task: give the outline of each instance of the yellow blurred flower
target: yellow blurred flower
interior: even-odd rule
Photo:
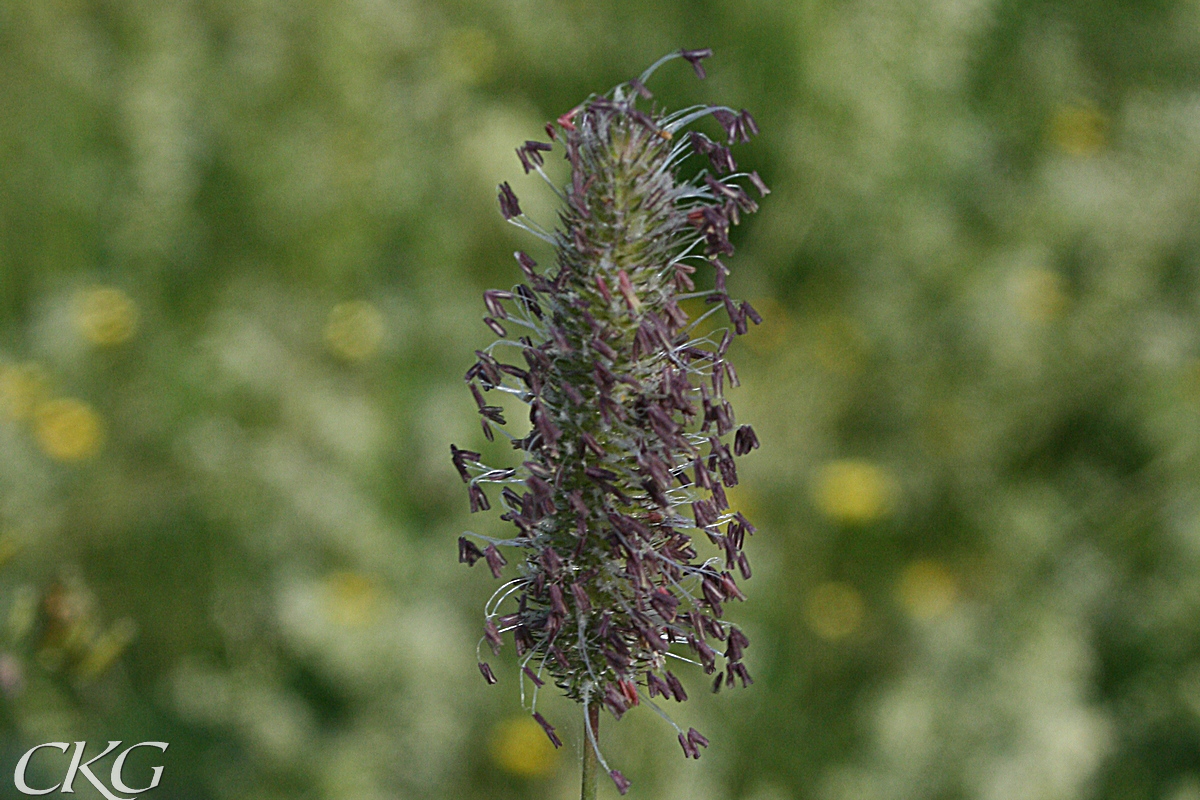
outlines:
[[[0,415],[14,421],[22,421],[30,418],[35,407],[45,392],[46,380],[42,370],[35,364],[29,363],[20,365],[0,365]]]
[[[378,350],[384,334],[384,324],[382,314],[374,305],[366,301],[347,301],[334,306],[329,313],[324,332],[324,341],[329,350],[338,357],[351,362],[361,362],[373,356]]]
[[[1067,306],[1069,300],[1066,290],[1065,279],[1058,273],[1047,269],[1037,268],[1026,268],[1018,271],[1014,277],[1014,301],[1017,309],[1023,318],[1032,322],[1047,322],[1060,316]]]
[[[952,571],[939,561],[922,559],[912,562],[904,568],[897,583],[896,590],[897,600],[906,613],[916,619],[925,620],[944,615],[952,609],[958,597],[958,580]]]
[[[490,745],[490,754],[497,766],[508,773],[523,777],[536,777],[545,775],[552,771],[556,764],[558,754],[540,725],[529,716],[519,716],[500,721],[492,730]]]
[[[845,459],[831,462],[823,466],[818,476],[815,487],[815,500],[820,510],[833,521],[846,524],[865,524],[880,520],[890,514],[893,509],[898,489],[895,480],[883,469],[866,460]]]
[[[130,296],[120,289],[100,286],[81,291],[76,298],[74,312],[75,325],[83,337],[92,344],[99,346],[111,346],[123,343],[132,338],[137,329],[138,313],[136,305]]]
[[[1070,155],[1083,157],[1096,154],[1107,145],[1108,120],[1097,107],[1087,104],[1067,105],[1057,111],[1051,119],[1049,129],[1049,139],[1060,150]]]
[[[370,578],[359,573],[347,571],[341,571],[330,574],[325,580],[326,607],[329,618],[335,623],[350,627],[360,627],[367,624],[374,618],[380,600],[378,587]]]
[[[493,76],[497,50],[497,45],[491,34],[484,29],[473,27],[464,27],[451,30],[443,41],[440,56],[443,73],[453,80],[468,84],[479,84],[487,81]]]
[[[811,629],[820,637],[829,640],[837,640],[847,637],[859,629],[865,614],[865,602],[861,594],[855,587],[843,582],[825,582],[813,588],[806,596],[804,606],[804,616]]]
[[[104,435],[102,420],[96,411],[86,403],[72,398],[61,398],[38,404],[34,412],[34,431],[38,444],[47,455],[56,460],[67,462],[81,461],[94,457],[99,451],[103,443]]]

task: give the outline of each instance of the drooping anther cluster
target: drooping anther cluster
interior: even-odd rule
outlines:
[[[730,509],[725,490],[739,482],[734,459],[759,446],[751,426],[737,426],[725,388],[738,385],[737,372],[725,358],[733,336],[762,321],[750,304],[733,300],[726,290],[729,229],[758,206],[738,181],[744,178],[763,196],[769,192],[756,173],[739,174],[728,144],[748,140],[758,129],[749,112],[699,105],[671,113],[637,106],[653,98],[644,83],[662,63],[684,57],[704,77],[701,61],[711,51],[695,50],[668,54],[639,77],[588,100],[545,127],[551,143],[531,141],[516,150],[523,168],[543,176],[562,200],[558,226],[550,232],[527,218],[507,182],[498,188],[502,216],[553,246],[558,263],[546,273],[524,252],[515,256],[526,281],[509,291],[485,291],[486,324],[498,337],[465,373],[488,441],[499,429],[521,455],[520,467],[489,468],[478,453],[451,447],[453,463],[467,485],[472,513],[491,508],[485,485],[498,485],[502,517],[516,527],[515,537],[503,541],[470,533],[459,540],[460,562],[484,561],[498,580],[508,562],[500,548],[518,548],[517,576],[503,585],[486,607],[483,640],[499,653],[503,634],[511,632],[522,672],[538,690],[547,679],[582,704],[602,703],[616,718],[641,701],[658,709],[652,698],[686,700],[686,691],[666,659],[697,662],[720,685],[752,682],[742,658],[749,641],[738,627],[722,619],[724,603],[745,598],[736,580],[752,575],[743,544],[755,529],[743,515]],[[505,432],[503,407],[488,401],[490,392],[505,392],[529,407],[529,431],[520,437]],[[570,164],[570,182],[560,189],[545,175],[543,154],[559,146]],[[711,115],[725,131],[726,144],[684,127]],[[698,758],[705,737],[676,727],[685,756]],[[701,320],[723,311],[734,329],[697,333]],[[720,554],[701,561],[691,537],[701,530]],[[714,271],[713,289],[698,292],[692,277],[699,264]],[[693,320],[680,304],[689,299],[712,305]],[[678,173],[692,155],[705,160],[686,181]],[[534,708],[534,716],[557,746],[555,730]],[[618,771],[609,770],[623,795],[629,783]],[[479,669],[490,684],[497,679],[483,660]]]

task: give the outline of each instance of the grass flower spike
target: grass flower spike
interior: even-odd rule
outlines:
[[[725,291],[730,228],[758,206],[742,182],[763,196],[769,191],[756,173],[739,173],[728,145],[749,140],[758,127],[748,112],[704,104],[669,113],[654,107],[646,83],[657,68],[672,59],[687,59],[702,79],[708,50],[685,50],[665,56],[635,79],[582,103],[545,127],[551,143],[528,141],[516,150],[523,169],[540,173],[562,201],[557,226],[551,231],[528,219],[507,182],[498,187],[503,217],[554,247],[555,267],[542,271],[526,253],[515,253],[525,281],[510,290],[485,291],[486,324],[497,337],[465,374],[489,441],[498,429],[519,453],[509,466],[485,466],[480,454],[451,446],[452,462],[468,488],[471,511],[487,511],[495,498],[516,533],[508,540],[468,534],[459,539],[459,559],[469,565],[483,560],[498,580],[512,560],[515,573],[486,605],[483,641],[498,653],[507,634],[512,636],[524,681],[533,685],[532,714],[558,747],[556,730],[536,709],[537,691],[548,681],[585,706],[585,797],[589,765],[602,764],[623,795],[630,782],[602,759],[596,729],[601,705],[618,719],[634,705],[648,704],[675,727],[685,757],[697,758],[709,741],[694,729],[681,730],[655,701],[686,701],[687,693],[672,667],[691,662],[715,677],[712,687],[752,682],[742,657],[749,641],[738,627],[722,619],[724,604],[745,598],[737,582],[752,575],[743,546],[754,525],[730,509],[725,490],[738,482],[735,458],[759,446],[751,426],[738,426],[725,389],[738,385],[737,373],[726,357],[731,340],[762,320],[754,308]],[[494,391],[512,394],[528,407],[528,433],[506,433],[503,407],[488,401]],[[570,182],[560,189],[543,172],[544,154],[560,149],[570,164]],[[724,142],[687,126],[710,115],[722,126]],[[701,335],[699,322],[713,314],[725,315],[732,329]],[[698,268],[713,270],[713,289],[698,291],[692,279]],[[702,298],[711,307],[692,320],[680,301]],[[702,533],[715,547],[713,556],[702,560],[693,537]],[[497,681],[490,666],[481,660],[479,669],[489,684]],[[678,174],[685,165],[697,175],[685,180]]]

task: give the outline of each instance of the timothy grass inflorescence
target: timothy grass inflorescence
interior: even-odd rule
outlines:
[[[525,252],[515,254],[526,281],[509,291],[485,291],[486,324],[499,338],[481,351],[466,376],[489,441],[499,429],[524,456],[518,467],[487,467],[478,453],[451,447],[453,463],[467,486],[472,512],[490,509],[486,485],[498,486],[503,519],[515,525],[516,536],[501,540],[469,533],[458,540],[461,562],[485,560],[496,579],[504,576],[504,547],[521,551],[516,577],[504,584],[485,608],[484,640],[499,653],[503,634],[511,633],[524,675],[538,689],[548,680],[588,708],[599,702],[618,718],[633,705],[688,696],[667,659],[696,663],[715,678],[713,688],[752,681],[742,659],[748,640],[738,627],[722,619],[724,603],[745,598],[736,580],[751,577],[743,540],[756,530],[742,514],[730,510],[725,491],[739,482],[734,459],[759,446],[751,426],[737,426],[725,387],[738,385],[737,373],[725,357],[733,337],[762,319],[748,303],[733,301],[726,289],[729,229],[758,206],[739,181],[749,181],[761,196],[769,192],[756,173],[740,173],[727,145],[748,140],[758,129],[750,113],[707,104],[671,112],[638,106],[653,99],[645,83],[662,63],[683,57],[704,77],[701,61],[709,50],[670,53],[637,78],[582,103],[545,128],[552,143],[529,141],[516,151],[525,171],[539,172],[562,201],[557,227],[548,231],[526,217],[507,182],[498,188],[503,217],[552,245],[558,258],[553,270],[543,272]],[[529,407],[530,431],[520,438],[506,431],[503,410],[485,395],[497,391],[513,394]],[[543,172],[544,154],[560,147],[570,164],[570,182],[560,189]],[[714,117],[726,133],[726,144],[684,128],[707,115]],[[708,741],[696,731],[676,728],[684,754],[696,758]],[[701,336],[697,323],[716,312],[725,314],[733,328]],[[701,561],[693,544],[693,531],[703,531],[722,555]],[[698,292],[692,278],[699,265],[714,270],[714,289]],[[713,307],[692,320],[679,302],[700,297]],[[694,177],[681,180],[679,170],[694,155],[707,161]],[[533,713],[557,747],[560,739],[534,706]],[[619,771],[608,771],[623,795],[630,784]],[[592,723],[587,723],[587,739],[602,764]],[[496,680],[486,661],[479,668],[490,684]]]

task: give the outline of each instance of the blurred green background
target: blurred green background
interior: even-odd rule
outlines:
[[[662,69],[651,88],[673,108],[702,99],[752,109],[764,134],[736,154],[775,189],[737,233],[730,285],[768,317],[732,350],[744,381],[733,402],[764,443],[746,462],[734,502],[758,524],[748,602],[730,611],[751,635],[752,688],[712,696],[698,672],[681,675],[693,697],[675,716],[713,740],[700,762],[685,761],[669,728],[644,708],[603,727],[608,758],[635,782],[631,797],[667,800],[1022,800],[1200,798],[1200,5],[1194,0],[750,0],[746,2],[529,0],[5,0],[0,10],[0,797],[18,797],[7,777],[21,752],[42,741],[170,741],[159,800],[577,797],[578,715],[565,701],[543,707],[568,744],[556,754],[521,710],[512,658],[497,659],[498,687],[485,686],[473,662],[482,605],[495,582],[455,562],[456,535],[502,524],[469,516],[447,449],[481,439],[462,374],[486,341],[481,290],[517,282],[514,248],[548,256],[500,219],[494,185],[509,179],[531,213],[552,222],[551,196],[522,174],[513,149],[592,91],[603,91],[679,46],[715,48],[702,84],[681,61]]]

